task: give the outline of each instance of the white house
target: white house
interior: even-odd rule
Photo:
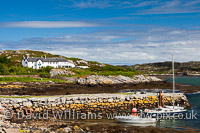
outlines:
[[[54,58],[38,57],[29,57],[27,58],[23,58],[22,61],[22,66],[31,68],[36,69],[40,69],[41,67],[45,67],[50,66],[56,68],[64,68],[75,67],[75,65],[71,63],[70,63],[64,58]]]

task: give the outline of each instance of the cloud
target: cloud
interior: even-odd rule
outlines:
[[[90,1],[87,0],[85,1],[79,1],[81,2],[74,1],[73,6],[72,4],[73,7],[82,8],[106,8],[114,6],[111,4],[108,4],[110,3],[106,0],[88,0]]]
[[[145,5],[149,7],[146,9],[144,9],[140,10],[142,9],[137,10],[133,13],[131,14],[133,15],[138,14],[142,15],[140,14],[166,14],[183,13],[195,13],[200,12],[200,8],[199,10],[200,4],[199,6],[200,2],[197,0],[192,1],[188,0],[183,1],[181,0],[175,0],[163,1],[159,0],[159,1],[152,3],[149,2],[149,5]]]
[[[134,11],[132,14],[132,15],[141,14],[164,14],[183,13],[193,13],[200,12],[200,1],[198,0],[154,0],[126,0],[122,1],[110,0],[83,0],[79,1],[71,1],[70,5],[69,3],[65,4],[63,0],[61,6],[70,7],[83,9],[90,8],[96,8],[103,9],[107,8],[118,9],[124,9],[129,8],[133,10]]]
[[[93,60],[113,64],[131,64],[153,62],[162,61],[166,61],[171,59],[171,54],[174,53],[177,61],[186,61],[199,60],[200,52],[199,54],[200,48],[199,46],[200,42],[199,35],[200,37],[200,30],[188,30],[179,29],[159,28],[154,29],[136,30],[125,29],[115,30],[110,29],[110,31],[106,30],[106,31],[93,32],[85,34],[75,34],[67,35],[59,37],[39,38],[29,38],[16,42],[7,42],[0,43],[4,44],[3,48],[8,49],[25,49],[40,50],[53,53],[54,54],[59,54],[70,57],[75,57],[84,59],[89,60]]]
[[[90,23],[79,21],[21,21],[17,22],[10,22],[0,23],[0,26],[2,27],[6,27],[13,28],[11,27],[20,28],[64,28],[81,27],[91,27],[100,26],[97,24]]]

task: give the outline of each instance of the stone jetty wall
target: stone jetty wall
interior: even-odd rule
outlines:
[[[20,111],[24,113],[26,115],[27,113],[31,113],[40,112],[40,113],[48,111],[49,114],[56,110],[60,111],[64,111],[68,110],[80,113],[101,113],[103,117],[107,113],[116,113],[123,112],[130,113],[132,108],[135,107],[138,109],[144,109],[148,108],[149,109],[154,108],[159,106],[159,97],[157,93],[153,93],[141,94],[138,91],[138,94],[129,94],[131,95],[125,94],[100,94],[88,95],[90,94],[82,95],[74,95],[58,97],[35,98],[0,98],[1,107],[1,114],[5,114],[5,111],[9,110],[14,114]],[[186,97],[183,93],[176,93],[175,96],[175,105],[180,104],[178,105],[185,106],[189,106],[189,103]],[[162,99],[162,103],[165,105],[171,105],[172,103],[172,94],[170,93],[163,93]]]

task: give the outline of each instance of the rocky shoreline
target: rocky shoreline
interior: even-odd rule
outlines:
[[[122,125],[118,126],[118,127],[114,125],[119,125],[112,119],[108,119],[107,114],[113,114],[122,112],[128,115],[133,107],[137,107],[139,109],[149,108],[153,108],[159,104],[159,99],[157,93],[148,93],[144,94],[140,92],[135,93],[130,93],[129,95],[119,94],[93,94],[71,95],[58,97],[54,96],[55,97],[19,98],[0,98],[0,107],[2,131],[25,132],[77,132],[108,132],[125,131],[132,132],[134,129],[134,132],[149,131],[177,131],[173,129],[161,129],[155,128],[151,126],[142,130],[140,127],[134,126],[128,126]],[[175,98],[176,104],[183,106],[190,106],[187,99],[183,93],[176,93]],[[172,93],[164,93],[162,96],[162,103],[166,105],[172,105]],[[67,111],[67,114],[60,117],[55,116],[55,112],[58,113],[64,112]],[[101,129],[98,125],[90,124],[94,122],[102,125]],[[81,114],[85,114],[91,117],[80,117]],[[101,124],[107,121],[113,121],[109,124]],[[95,116],[90,116],[92,114]]]
[[[132,78],[125,76],[120,75],[118,76],[103,76],[95,75],[91,75],[83,78],[79,78],[77,81],[78,84],[85,85],[90,85],[88,86],[95,85],[104,85],[109,84],[107,85],[118,84],[131,84],[129,83],[135,84],[142,83],[155,82],[162,81],[162,80],[156,77],[152,76],[136,75]]]
[[[130,91],[141,90],[155,90],[159,89],[168,90],[172,90],[172,83],[170,83],[163,81],[158,81],[156,82],[150,82],[134,84],[134,83],[113,84],[112,85],[108,84],[88,86],[89,85],[82,85],[74,83],[55,83],[49,82],[45,83],[37,82],[12,82],[0,85],[0,95],[51,95],[59,95],[80,94],[86,94],[107,93],[120,93],[121,91],[132,90]],[[199,92],[200,90],[200,86],[196,86],[186,85],[176,84],[176,90],[179,91],[186,93],[192,93]]]
[[[1,133],[19,133],[23,132],[38,133],[113,133],[117,132],[121,133],[125,132],[130,133],[162,133],[198,133],[198,131],[194,129],[183,128],[183,130],[179,130],[170,128],[157,128],[153,126],[149,125],[141,127],[139,126],[129,126],[121,124],[112,124],[112,125],[104,123],[106,121],[102,122],[96,122],[93,124],[85,124],[73,122],[55,121],[28,121],[24,123],[18,124],[10,123],[9,121],[5,121],[7,122],[3,122],[8,125],[0,127],[0,129]],[[16,125],[16,127],[14,126],[12,125]],[[28,128],[31,127],[33,128]]]
[[[29,121],[22,124],[16,124],[15,125],[19,125],[19,129],[18,127],[12,127],[13,124],[12,124],[8,122],[4,122],[10,124],[7,124],[12,126],[10,128],[9,126],[5,127],[1,127],[0,130],[3,133],[19,133],[23,132],[38,133],[113,133],[117,132],[121,133],[125,132],[130,133],[162,133],[198,133],[198,131],[194,129],[191,129],[183,128],[183,130],[179,130],[170,128],[157,128],[151,125],[143,127],[137,126],[129,126],[121,124],[122,125],[116,124],[110,125],[102,122],[93,124],[84,124],[72,122],[54,121],[49,122],[45,121]],[[34,127],[32,128],[27,128],[29,127]]]

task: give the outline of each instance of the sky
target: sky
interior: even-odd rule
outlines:
[[[0,50],[17,50],[21,49],[38,50],[71,57],[111,64],[118,65],[122,64],[129,65],[153,62],[167,61],[171,60],[171,54],[175,54],[175,60],[180,62],[193,61],[199,61],[200,53],[200,0],[1,0],[0,9]]]

